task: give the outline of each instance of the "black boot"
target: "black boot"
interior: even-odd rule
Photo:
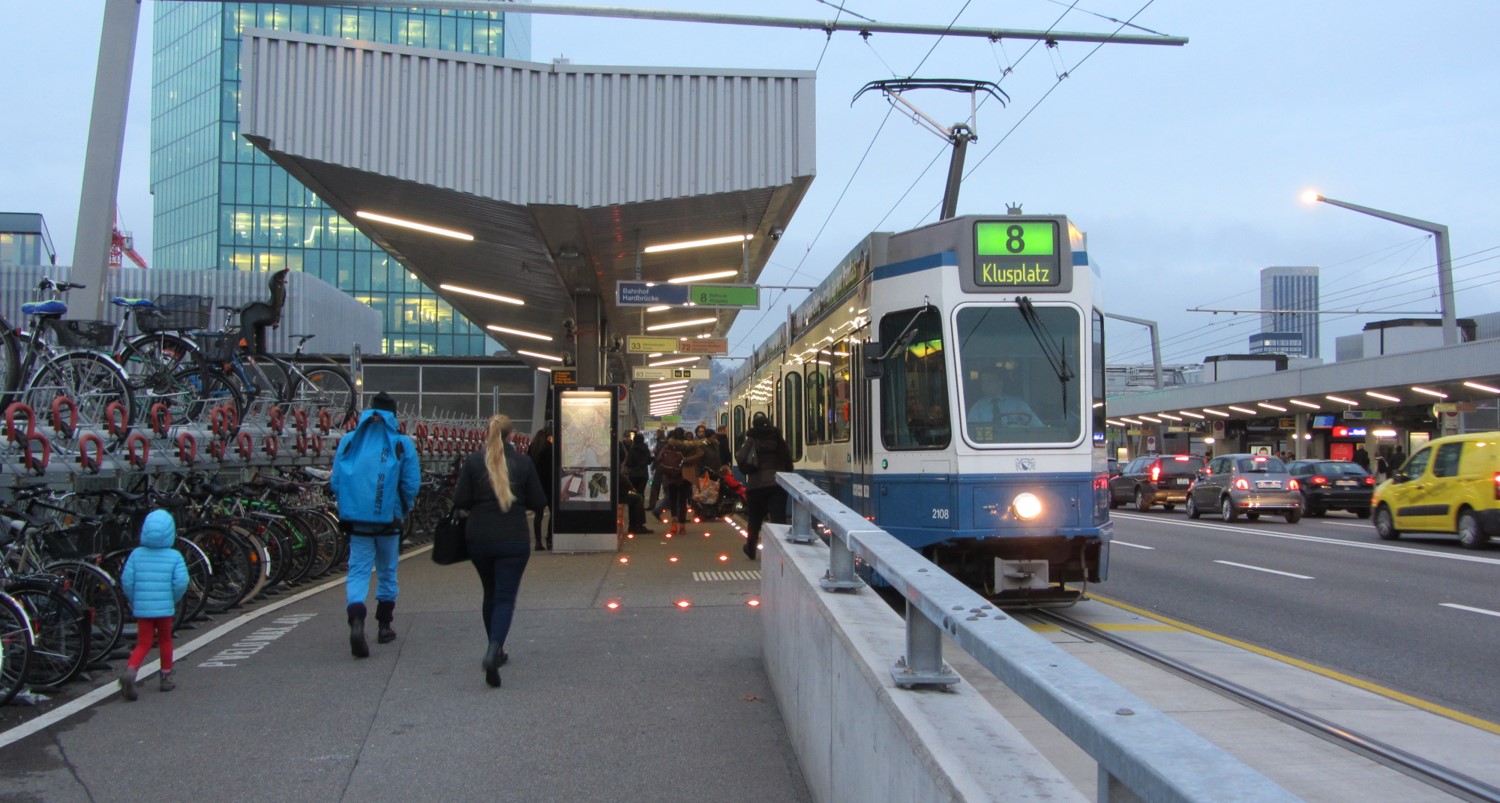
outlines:
[[[382,644],[387,643],[396,639],[396,633],[392,628],[393,614],[395,601],[377,600],[376,618],[378,625],[377,642]]]
[[[353,656],[357,658],[365,658],[369,656],[369,650],[364,631],[364,626],[367,613],[367,609],[364,603],[353,603],[348,606],[348,619],[350,627],[350,645]]]
[[[498,669],[506,657],[500,643],[491,641],[482,662],[486,683],[492,687],[501,687],[501,681]]]

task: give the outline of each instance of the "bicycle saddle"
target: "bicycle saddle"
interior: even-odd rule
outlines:
[[[51,316],[61,316],[67,312],[68,308],[65,302],[58,300],[50,300],[41,302],[27,302],[22,305],[22,311],[24,315]]]

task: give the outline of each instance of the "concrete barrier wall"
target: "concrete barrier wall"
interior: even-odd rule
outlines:
[[[787,730],[814,798],[820,801],[1080,801],[1087,800],[966,682],[941,690],[903,690],[894,685],[889,669],[905,651],[905,626],[901,618],[870,589],[830,594],[817,585],[827,568],[828,552],[824,545],[792,545],[782,540],[787,527],[766,525],[762,557],[763,648],[766,666]]]

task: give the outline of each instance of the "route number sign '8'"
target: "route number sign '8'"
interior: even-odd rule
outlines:
[[[974,282],[982,287],[1056,287],[1061,281],[1061,263],[1058,245],[1058,224],[1054,221],[983,221],[975,224]]]

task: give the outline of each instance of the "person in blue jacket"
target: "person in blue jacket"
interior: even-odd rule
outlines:
[[[337,500],[340,525],[350,537],[346,594],[351,653],[358,658],[368,657],[369,649],[364,633],[371,568],[377,575],[377,642],[384,644],[397,638],[392,626],[398,592],[397,565],[404,520],[410,512],[420,488],[421,468],[414,442],[399,431],[394,398],[382,391],[361,415],[355,430],[340,439],[329,482]]]
[[[120,582],[122,591],[131,604],[137,621],[137,644],[120,679],[121,695],[127,701],[137,700],[136,675],[153,645],[153,633],[159,646],[161,670],[159,684],[160,692],[175,689],[172,634],[176,607],[185,594],[189,580],[185,559],[173,546],[176,536],[175,520],[167,510],[154,510],[145,518],[140,536],[140,545],[132,551],[121,573]]]

